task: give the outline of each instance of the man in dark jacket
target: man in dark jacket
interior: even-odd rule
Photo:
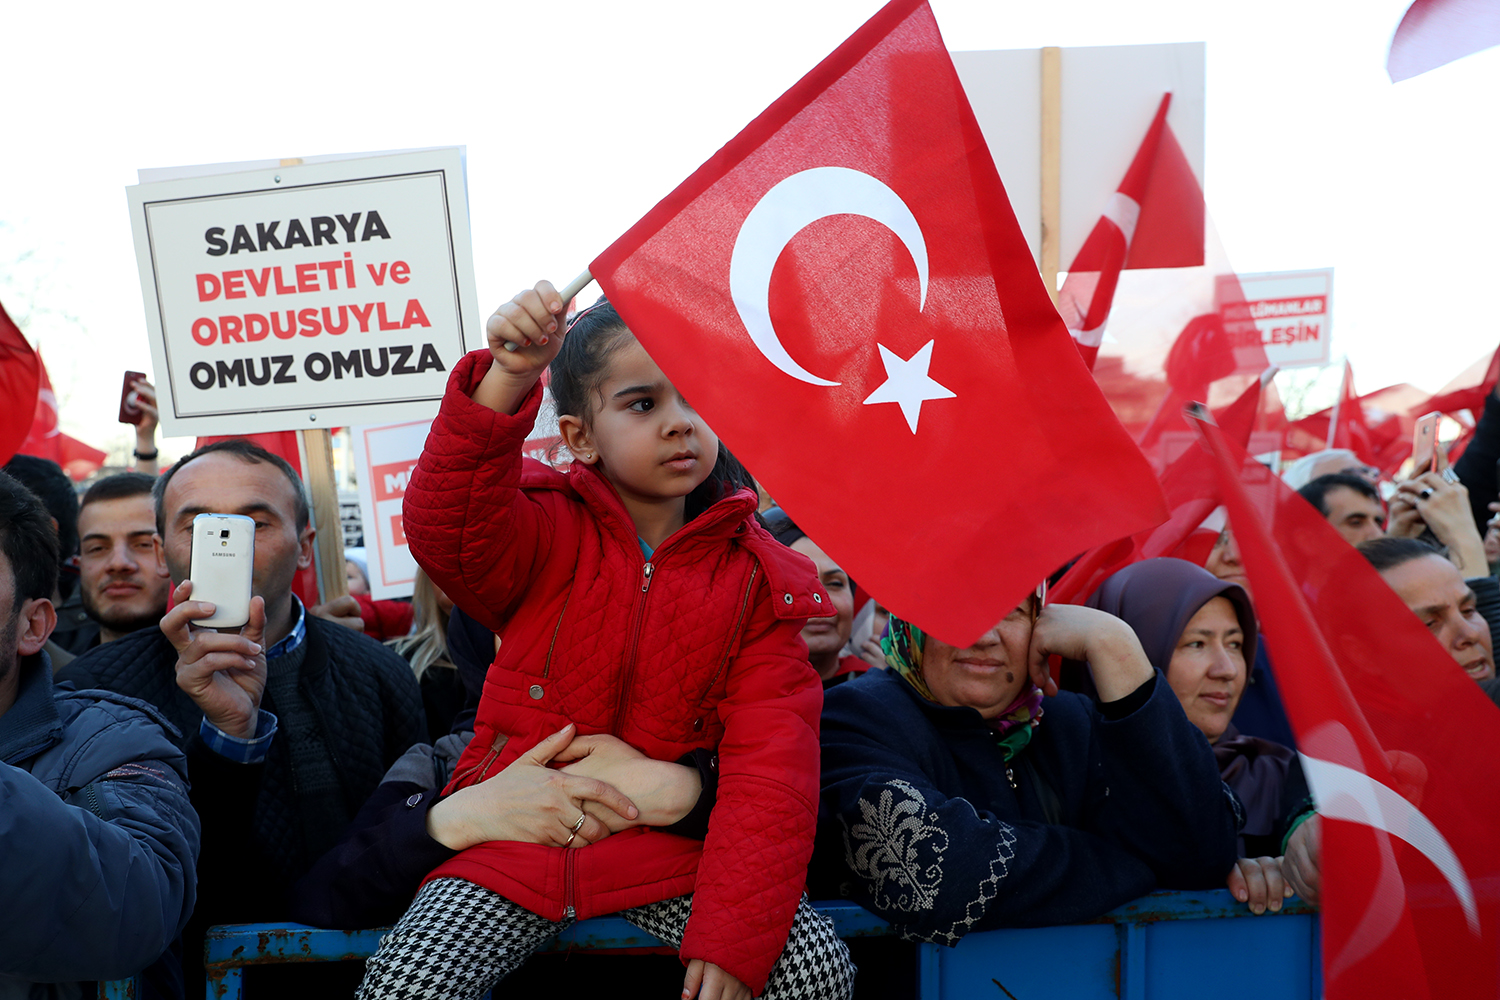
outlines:
[[[55,693],[45,644],[56,619],[51,601],[57,570],[58,538],[41,503],[10,476],[0,472],[0,894],[10,918],[0,922],[0,999],[78,996],[77,980],[125,978],[152,964],[178,935],[194,905],[199,824],[187,796],[185,758],[167,737],[161,716],[145,704],[105,692]]]
[[[163,562],[174,584],[176,605],[156,628],[133,633],[82,655],[58,679],[113,690],[153,703],[181,730],[204,834],[200,902],[183,944],[189,965],[202,954],[202,930],[215,923],[287,919],[290,886],[339,837],[391,763],[413,744],[426,741],[418,684],[403,660],[366,636],[308,614],[292,592],[293,577],[312,560],[314,532],[300,478],[282,459],[249,442],[236,439],[204,446],[180,461],[157,482],[156,517]],[[193,622],[211,615],[213,606],[193,600],[189,581],[193,516],[208,512],[246,515],[256,522],[250,623],[236,633],[194,628]]]

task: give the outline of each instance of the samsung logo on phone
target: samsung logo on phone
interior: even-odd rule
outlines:
[[[213,557],[235,557],[237,553],[231,552],[225,552],[215,551],[208,554]]]

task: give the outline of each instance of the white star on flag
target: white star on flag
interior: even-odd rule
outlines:
[[[955,398],[955,393],[930,378],[928,372],[934,341],[930,341],[908,360],[901,359],[882,344],[877,344],[888,379],[862,402],[866,404],[894,402],[899,404],[912,433],[916,433],[922,403],[929,400]]]

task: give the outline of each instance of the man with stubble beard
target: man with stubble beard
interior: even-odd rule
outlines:
[[[81,599],[91,625],[77,632],[69,651],[78,654],[138,630],[157,625],[166,612],[171,580],[160,568],[159,554],[154,542],[156,530],[152,490],[156,477],[138,473],[123,473],[98,480],[83,496],[79,515]]]

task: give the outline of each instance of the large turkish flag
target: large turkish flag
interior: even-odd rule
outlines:
[[[1276,676],[1323,826],[1321,865],[1323,965],[1327,998],[1494,998],[1500,991],[1500,897],[1500,857],[1495,850],[1500,763],[1492,751],[1500,732],[1495,706],[1368,563],[1305,501],[1227,440],[1220,429],[1207,423],[1202,429],[1276,668]]]
[[[652,357],[778,501],[827,552],[894,612],[953,644],[966,646],[1007,613],[1040,579],[1083,550],[1159,522],[1167,515],[1152,471],[1105,403],[1044,288],[927,4],[898,0],[883,9],[591,264],[591,271]]]

